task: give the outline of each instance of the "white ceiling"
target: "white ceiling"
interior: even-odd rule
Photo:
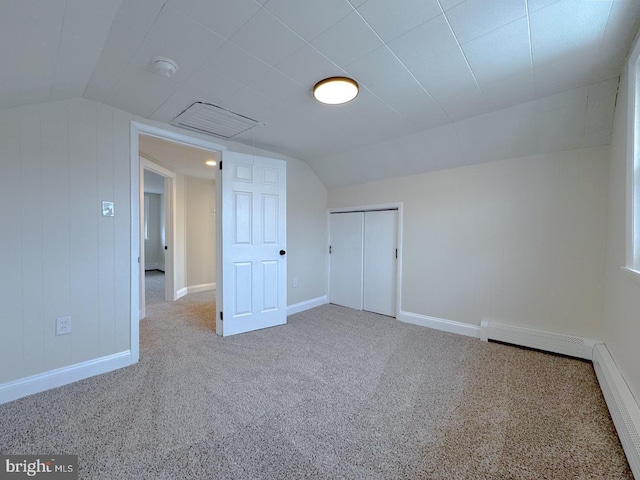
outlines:
[[[522,127],[524,147],[502,151],[542,151],[559,136],[547,126],[539,112],[551,109],[548,97],[555,95],[564,110],[550,122],[581,125],[581,141],[563,143],[567,147],[606,143],[617,79],[639,24],[640,0],[404,0],[395,3],[383,0],[0,0],[0,58],[4,61],[0,79],[0,108],[30,103],[82,96],[158,121],[168,122],[195,101],[209,102],[265,123],[233,139],[237,141],[307,161],[329,187],[344,184],[346,173],[374,167],[370,178],[382,178],[377,165],[368,164],[371,149],[387,162],[397,159],[379,154],[402,138],[432,138],[436,132],[455,132],[447,149],[468,150],[464,137],[470,120],[495,113],[501,120],[489,124],[513,126],[515,114]],[[322,106],[312,99],[311,88],[324,77],[347,74],[361,83],[360,96],[344,106]],[[419,161],[403,157],[383,174],[395,176],[434,168],[442,158],[431,155]],[[176,59],[181,69],[169,80],[154,74],[150,61],[156,54]],[[592,140],[584,138],[588,123],[600,125]],[[530,113],[509,109],[529,104]],[[481,151],[479,158],[487,157],[493,147]],[[334,166],[347,168],[342,174]],[[589,92],[599,95],[597,103]]]
[[[208,166],[204,163],[209,160],[218,161],[218,152],[215,152],[195,147],[174,142],[167,141],[153,136],[145,135],[139,135],[139,149],[140,155],[176,172],[195,177],[211,179],[215,179],[216,175],[216,167]]]

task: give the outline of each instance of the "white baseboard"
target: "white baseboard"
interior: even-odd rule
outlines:
[[[593,349],[593,366],[610,413],[634,477],[640,479],[640,407],[633,396],[616,365],[605,344],[596,344]]]
[[[127,350],[122,352],[38,374],[2,384],[0,384],[0,405],[20,398],[64,385],[90,377],[131,365],[132,361],[131,351]]]
[[[187,287],[187,292],[188,294],[204,292],[205,291],[215,290],[216,288],[216,283],[205,283],[207,284],[202,284],[190,286]]]
[[[585,359],[592,360],[592,353],[593,347],[598,341],[590,338],[552,332],[530,328],[504,324],[483,320],[481,323],[481,341],[495,340],[512,344]]]
[[[480,337],[480,327],[473,325],[455,321],[408,312],[404,311],[400,311],[397,319],[404,322],[439,330],[463,335],[478,338]]]
[[[301,302],[287,306],[287,316],[295,314],[322,305],[329,303],[327,295]]]
[[[188,294],[188,288],[186,287],[184,288],[178,289],[176,293],[176,300]]]

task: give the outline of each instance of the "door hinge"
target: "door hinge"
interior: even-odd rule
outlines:
[[[332,254],[332,247],[330,244],[329,249],[329,254]]]
[[[219,163],[219,170],[222,170],[223,163],[221,160]]]
[[[220,320],[223,321],[223,313],[221,310],[220,315]]]
[[[395,252],[395,257],[397,260],[398,256],[398,250],[396,247]]]

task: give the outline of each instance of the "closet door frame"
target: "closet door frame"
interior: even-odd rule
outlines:
[[[329,234],[327,237],[328,241],[330,237],[330,215],[334,213],[361,212],[397,209],[398,213],[397,218],[397,238],[398,252],[396,270],[396,293],[395,318],[400,319],[402,295],[402,285],[403,231],[403,202],[390,203],[367,205],[361,205],[346,207],[329,208],[327,212],[327,231]],[[330,266],[329,245],[327,245],[327,299],[330,288],[330,281],[331,275]]]

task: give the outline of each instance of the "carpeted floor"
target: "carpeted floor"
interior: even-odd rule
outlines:
[[[214,334],[213,291],[186,296],[177,302],[148,305],[148,317],[141,322],[141,359],[139,364],[0,406],[0,454],[79,454],[80,478],[95,479],[259,479],[296,478],[427,479],[619,479],[632,478],[590,363],[511,347],[404,324],[387,317],[327,305],[289,317],[288,325],[222,339]]]
[[[158,270],[145,271],[145,306],[152,305],[159,303],[165,302],[165,273]]]

